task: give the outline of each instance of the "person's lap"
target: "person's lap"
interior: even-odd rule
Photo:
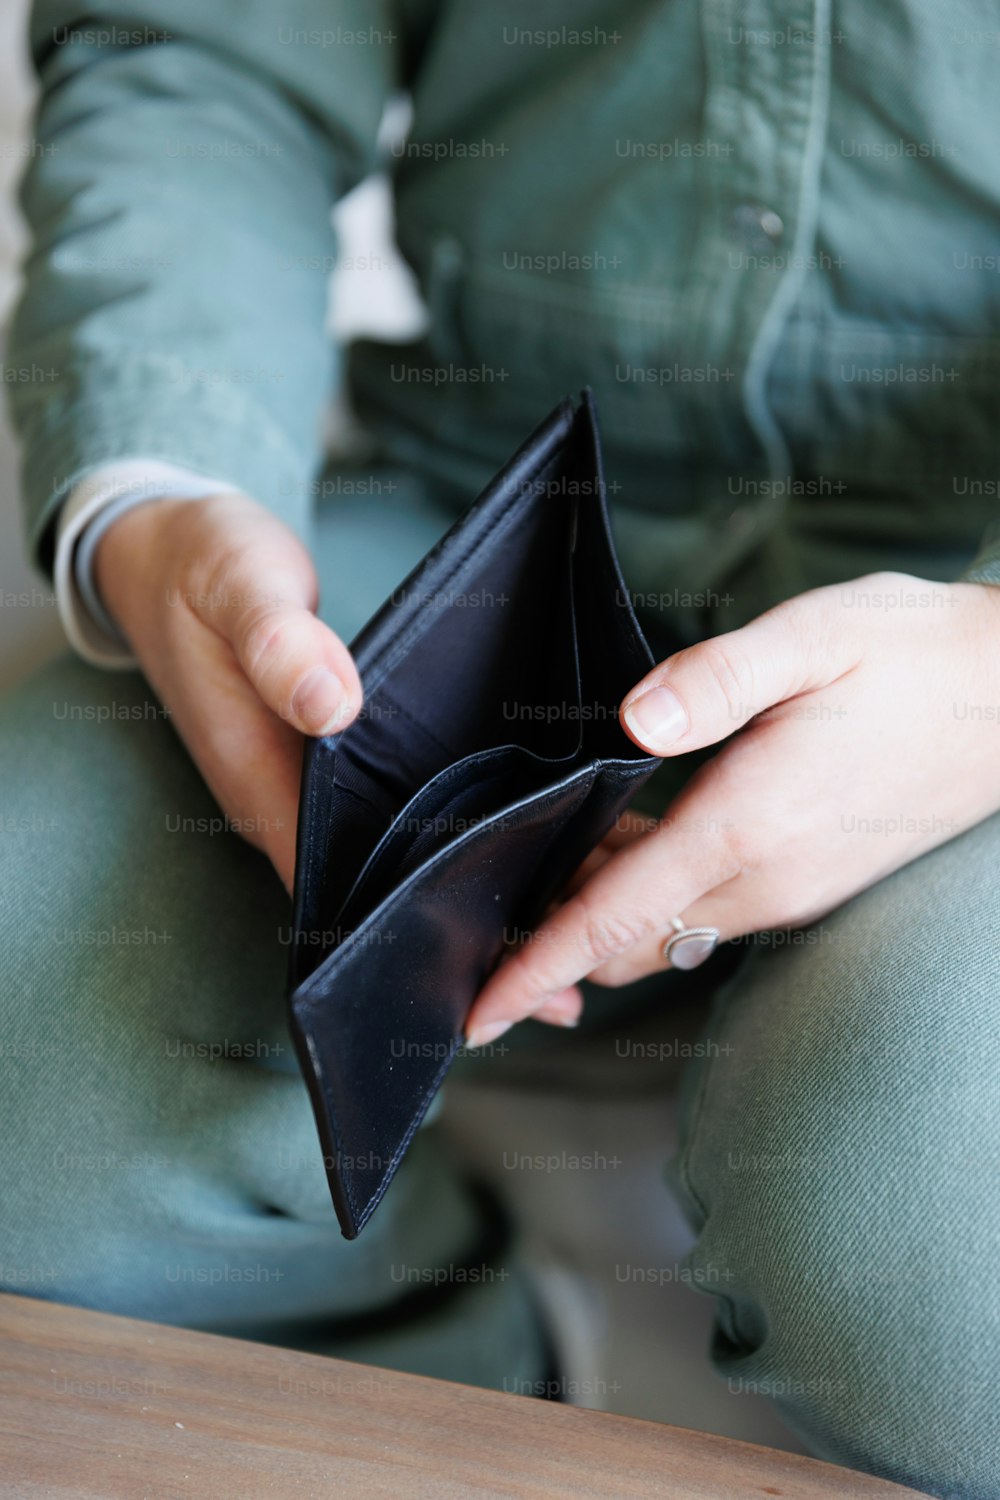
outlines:
[[[1000,1157],[997,935],[1000,930],[1000,815],[890,876],[809,929],[751,940],[749,956],[716,998],[708,1030],[716,1045],[691,1067],[685,1080],[680,1152],[669,1174],[700,1236],[691,1257],[694,1284],[710,1288],[718,1300],[713,1358],[735,1388],[768,1393],[819,1454],[948,1496],[985,1498],[1000,1492],[1000,1424],[995,1397],[1000,1368],[1000,1297],[993,1272],[1000,1256]]]
[[[0,784],[4,785],[0,1134],[5,1161],[0,1286],[22,1292],[319,1348],[487,1384],[543,1375],[547,1347],[503,1232],[422,1131],[381,1210],[358,1242],[342,1241],[329,1203],[312,1119],[284,1026],[283,999],[289,903],[266,862],[231,831],[213,831],[220,813],[138,675],[108,676],[67,660],[47,669],[0,703]],[[1000,819],[993,819],[873,888],[817,926],[780,945],[755,940],[719,998],[710,1028],[718,1047],[687,1081],[684,1143],[673,1181],[701,1233],[692,1259],[720,1303],[715,1355],[726,1375],[770,1393],[821,1453],[947,1494],[985,1496],[1000,1477],[1000,1439],[991,1402],[1000,1305],[988,1275],[998,1244],[993,954]],[[381,527],[353,500],[317,538],[327,617],[349,635],[434,539],[443,517],[427,504],[401,529],[375,498]],[[412,1292],[450,1267],[489,1262],[495,1273],[426,1298]]]
[[[331,1207],[310,1108],[285,1025],[283,1001],[291,905],[266,860],[221,823],[221,814],[140,676],[103,674],[67,658],[44,670],[0,703],[2,967],[0,1288],[6,1290],[365,1357],[483,1383],[544,1376],[547,1349],[503,1225],[454,1174],[428,1139],[418,1139],[391,1194],[361,1241],[343,1241]],[[455,1268],[442,1288],[439,1267]]]

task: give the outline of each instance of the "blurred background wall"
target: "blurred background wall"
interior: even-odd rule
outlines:
[[[25,556],[17,489],[17,462],[15,444],[4,402],[0,402],[0,690],[16,677],[61,649],[63,640],[49,584],[29,567]],[[0,357],[2,361],[8,324],[16,288],[16,266],[25,246],[25,235],[12,198],[30,148],[29,121],[32,93],[24,36],[27,0],[0,0]]]

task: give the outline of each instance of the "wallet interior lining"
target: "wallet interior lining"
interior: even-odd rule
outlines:
[[[416,794],[387,829],[350,890],[337,921],[350,930],[441,847],[535,791],[551,779],[551,762],[542,763],[518,746],[510,745],[490,751],[479,752],[446,768]]]
[[[571,550],[575,529],[576,499],[533,495],[513,507],[503,534],[492,539],[486,558],[473,558],[447,588],[448,608],[428,608],[428,624],[395,669],[390,669],[371,694],[362,715],[338,740],[328,826],[329,870],[323,901],[326,922],[350,928],[370,910],[383,886],[369,877],[379,863],[400,877],[396,856],[428,858],[458,820],[479,821],[551,780],[552,762],[570,761],[580,748],[580,697],[571,578]],[[451,767],[471,770],[461,815],[442,809],[453,794],[446,779],[434,781]]]
[[[608,542],[605,515],[597,503],[582,504],[573,560],[574,604],[582,718],[587,756],[604,759],[640,759],[644,753],[627,738],[619,722],[619,707],[628,692],[646,675],[653,663],[636,633],[625,589]],[[571,484],[593,486],[594,475],[602,471],[592,435],[590,443],[570,443],[566,478]],[[584,421],[585,414],[580,412],[576,421]]]

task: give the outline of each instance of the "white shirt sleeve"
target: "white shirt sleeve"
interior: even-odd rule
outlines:
[[[238,492],[233,484],[161,461],[136,458],[116,461],[92,470],[67,496],[58,520],[54,577],[58,610],[71,647],[88,663],[110,670],[135,669],[136,659],[104,609],[93,578],[93,557],[97,543],[109,524],[128,509],[156,498],[196,499],[222,492]]]

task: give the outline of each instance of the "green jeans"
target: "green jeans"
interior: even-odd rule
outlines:
[[[546,1334],[503,1215],[451,1166],[433,1129],[420,1132],[392,1190],[358,1242],[341,1239],[328,1198],[312,1117],[286,1032],[282,1003],[290,905],[265,859],[228,830],[162,710],[137,674],[105,675],[67,659],[39,673],[0,703],[0,1006],[1,1285],[3,1289],[340,1354],[346,1357],[508,1388],[548,1374]],[[690,1278],[717,1299],[714,1359],[728,1380],[768,1394],[819,1455],[959,1500],[993,1500],[1000,1491],[1000,1334],[996,983],[1000,819],[993,818],[895,874],[794,938],[749,941],[714,999],[707,1048],[684,1080],[682,1150],[670,1173],[698,1232]],[[441,517],[413,506],[393,532],[403,552],[389,559],[348,502],[316,540],[321,573],[338,602],[329,614],[348,633],[439,528]]]

